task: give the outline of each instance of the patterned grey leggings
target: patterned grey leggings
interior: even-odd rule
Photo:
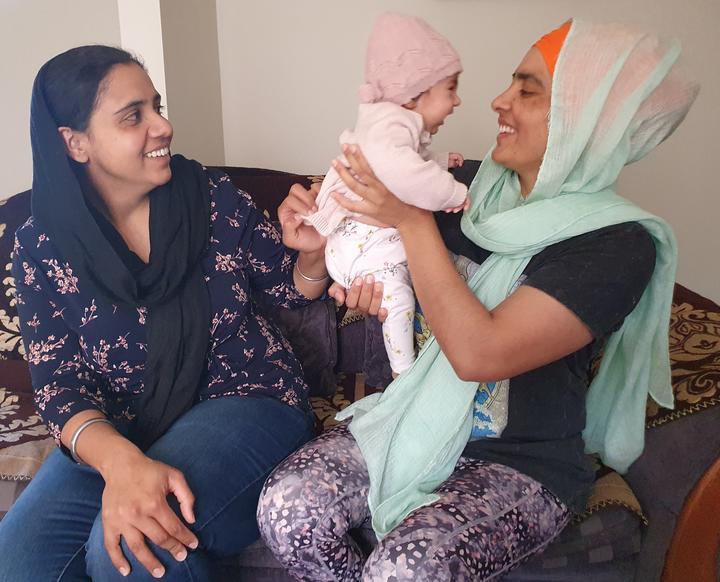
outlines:
[[[367,558],[348,531],[358,527],[370,517],[367,503],[368,475],[361,453],[346,425],[340,425],[307,444],[279,465],[266,482],[258,507],[258,522],[263,540],[295,579],[314,582],[337,581],[477,581],[497,578],[543,548],[559,533],[568,521],[569,513],[565,505],[537,481],[503,465],[462,458],[450,478],[438,488],[439,500],[412,513],[373,549]]]

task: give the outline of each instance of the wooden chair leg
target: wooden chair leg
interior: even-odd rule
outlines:
[[[354,397],[353,403],[361,399],[365,397],[365,377],[363,373],[359,372],[355,374]]]
[[[671,543],[666,555],[665,564],[661,582],[718,582],[717,562],[720,545],[720,458],[705,472],[688,497],[676,525]]]

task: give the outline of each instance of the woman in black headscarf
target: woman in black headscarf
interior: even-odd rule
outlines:
[[[322,237],[299,223],[287,202],[279,208],[283,240],[243,192],[236,190],[226,175],[169,152],[173,129],[163,115],[159,97],[141,63],[123,50],[102,46],[85,46],[57,55],[40,69],[33,88],[31,122],[34,169],[31,219],[17,231],[13,263],[19,312],[38,408],[59,446],[0,525],[0,552],[0,579],[18,581],[144,579],[209,580],[210,557],[234,554],[257,537],[255,510],[260,487],[272,467],[311,436],[311,415],[299,364],[283,337],[258,313],[251,300],[253,293],[276,305],[298,307],[321,295],[327,286]]]

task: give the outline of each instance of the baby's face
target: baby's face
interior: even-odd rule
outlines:
[[[455,74],[440,81],[423,93],[418,97],[414,109],[418,113],[423,117],[424,125],[425,130],[434,135],[439,129],[449,115],[453,113],[455,107],[460,105],[461,101],[457,93],[459,74]]]

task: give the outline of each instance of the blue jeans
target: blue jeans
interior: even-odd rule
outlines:
[[[234,555],[258,538],[256,511],[259,494],[266,477],[277,464],[312,436],[312,421],[309,415],[269,397],[234,397],[209,399],[197,405],[177,420],[165,434],[148,449],[147,455],[182,471],[196,499],[194,507],[196,522],[189,526],[201,542],[198,550],[190,551],[185,562],[177,562],[168,552],[148,542],[150,548],[167,569],[163,581],[210,581],[212,558]],[[87,581],[91,576],[94,582],[155,580],[123,544],[123,551],[133,569],[128,577],[122,577],[113,566],[104,547],[100,511],[104,481],[94,469],[75,464],[59,451],[54,451],[0,524],[0,581],[25,582]],[[178,514],[177,503],[170,503]]]

